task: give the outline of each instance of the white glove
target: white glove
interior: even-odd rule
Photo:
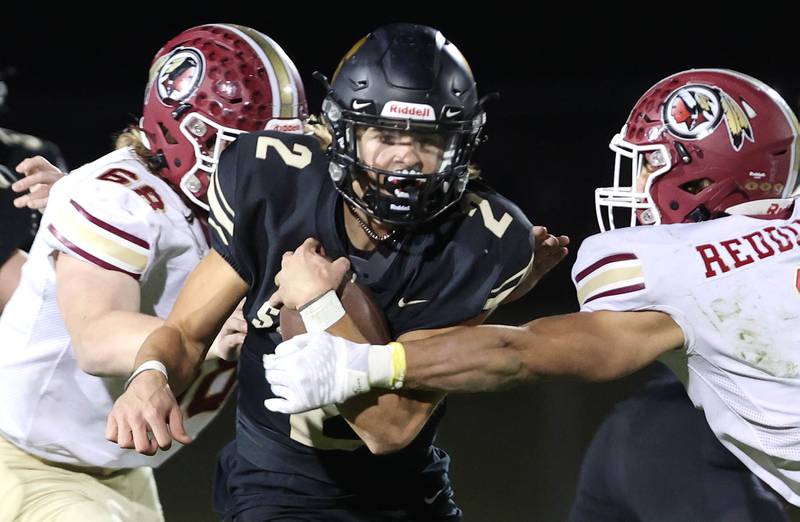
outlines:
[[[341,403],[359,394],[367,392],[373,387],[396,389],[401,387],[405,369],[405,356],[403,346],[399,343],[384,345],[359,344],[324,332],[302,334],[280,344],[274,354],[263,355],[265,374],[275,398],[265,400],[265,406],[272,411],[283,413],[299,413],[331,404]]]

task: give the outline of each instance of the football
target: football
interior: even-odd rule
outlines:
[[[354,281],[349,280],[340,287],[338,294],[344,308],[370,344],[385,344],[391,341],[388,326],[382,310],[375,301],[368,289]],[[283,340],[287,340],[306,331],[299,312],[283,308],[280,313],[280,329]]]

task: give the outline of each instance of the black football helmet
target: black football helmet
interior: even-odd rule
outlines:
[[[380,28],[363,38],[345,55],[335,73],[323,106],[323,114],[332,132],[329,172],[337,188],[349,202],[382,222],[403,226],[415,226],[432,219],[459,200],[467,184],[471,154],[479,143],[486,118],[470,68],[460,51],[436,29],[414,24],[392,24]],[[437,167],[430,172],[421,172],[415,169],[385,170],[365,163],[359,154],[359,134],[370,128],[413,138],[416,142],[435,146],[438,153]],[[353,189],[356,181],[360,187],[360,195]]]

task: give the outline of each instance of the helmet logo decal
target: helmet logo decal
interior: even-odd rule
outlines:
[[[728,131],[731,144],[735,151],[740,151],[746,139],[754,143],[754,136],[748,113],[755,115],[755,111],[743,101],[747,109],[747,112],[728,95],[722,92],[722,102],[725,120]]]
[[[203,77],[203,58],[196,50],[185,48],[179,48],[166,60],[160,69],[156,81],[159,96],[162,101],[181,101],[194,94]]]
[[[670,95],[663,107],[663,119],[669,132],[678,137],[686,139],[701,139],[710,134],[718,125],[721,121],[723,112],[720,97],[716,90],[706,86],[696,85],[686,85],[677,90]]]
[[[662,117],[670,134],[685,139],[703,139],[714,131],[723,120],[725,123],[732,148],[738,153],[746,140],[754,142],[754,137],[750,119],[756,116],[755,111],[742,100],[742,105],[738,104],[732,97],[722,90],[709,86],[690,84],[682,87],[671,94],[664,105]]]
[[[380,115],[384,117],[405,119],[425,121],[435,121],[436,117],[432,106],[425,104],[421,104],[396,101],[389,101],[384,106]]]

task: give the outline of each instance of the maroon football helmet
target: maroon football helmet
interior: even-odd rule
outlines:
[[[798,166],[798,122],[793,112],[777,92],[754,78],[734,71],[717,69],[696,69],[672,75],[654,85],[637,102],[620,132],[611,139],[610,147],[616,154],[613,186],[596,189],[595,199],[598,223],[601,229],[615,228],[613,208],[630,208],[630,225],[698,222],[732,213],[765,214],[771,200],[788,199],[795,188]]]
[[[307,110],[304,88],[295,65],[278,44],[262,33],[246,27],[228,24],[214,24],[190,28],[169,41],[156,55],[151,66],[140,127],[144,130],[150,151],[163,155],[164,166],[158,174],[197,205],[207,210],[206,194],[210,175],[214,170],[226,142],[233,141],[239,133],[268,129],[289,132],[302,132]]]

